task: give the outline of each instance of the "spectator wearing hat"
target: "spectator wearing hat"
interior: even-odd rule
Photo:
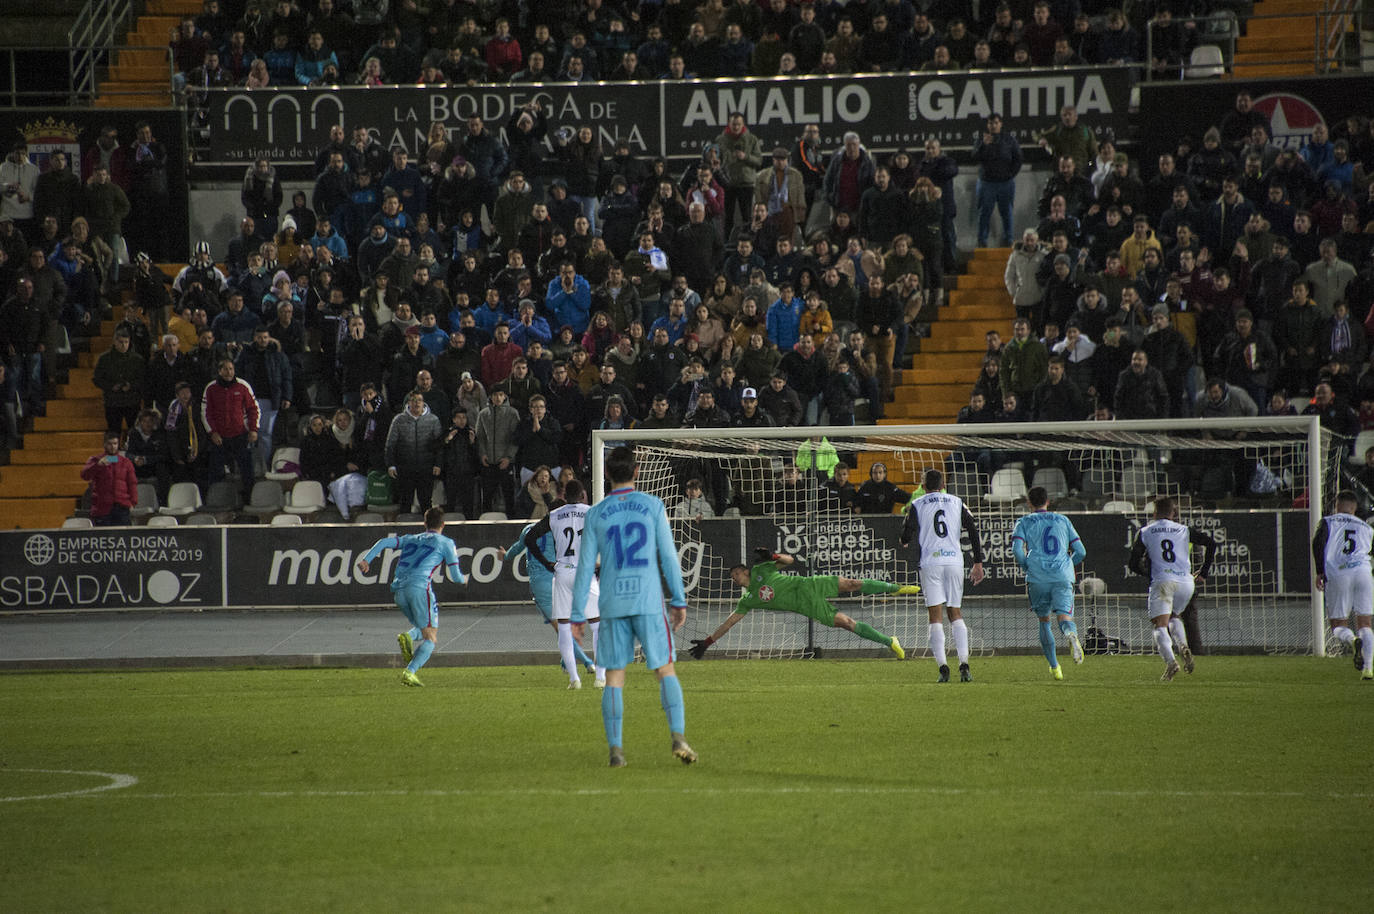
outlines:
[[[531,342],[536,341],[548,346],[552,339],[552,334],[547,320],[537,314],[536,306],[533,300],[526,298],[520,300],[518,307],[518,319],[510,328],[512,341],[523,350],[527,350]]]
[[[1218,347],[1217,358],[1222,375],[1227,382],[1245,390],[1256,404],[1268,403],[1268,391],[1274,386],[1275,373],[1278,367],[1278,352],[1270,336],[1255,328],[1253,313],[1247,309],[1240,309],[1235,314],[1233,331],[1227,334]]]
[[[607,248],[615,258],[624,258],[632,248],[635,229],[640,217],[638,200],[631,191],[625,176],[617,174],[611,178],[609,189],[597,208],[596,219]]]
[[[786,147],[778,146],[772,150],[771,168],[759,171],[755,180],[753,200],[766,204],[769,218],[775,226],[780,237],[791,237],[795,229],[805,225],[807,212],[806,189],[802,174],[798,169],[788,164],[790,153]]]
[[[259,157],[253,165],[247,168],[241,186],[241,201],[247,216],[253,218],[258,237],[264,241],[273,238],[277,229],[278,217],[283,198],[283,191],[275,168],[266,157]]]
[[[1013,237],[1012,213],[1015,191],[1015,178],[1021,169],[1022,161],[1021,149],[1015,138],[1003,132],[1003,120],[999,113],[993,112],[987,119],[985,131],[974,141],[973,158],[979,165],[979,174],[975,190],[978,209],[977,234],[977,247],[987,247],[993,211],[997,210],[1001,216],[1004,240]]]
[[[771,415],[760,406],[757,389],[753,387],[745,387],[740,394],[740,409],[732,422],[733,427],[742,428],[768,428],[775,427],[775,423]]]
[[[591,289],[587,279],[579,275],[572,262],[564,262],[559,269],[559,275],[549,283],[545,296],[545,308],[560,325],[569,325],[577,335],[585,332],[589,322],[591,303]]]
[[[1151,324],[1140,347],[1146,353],[1149,364],[1158,370],[1164,379],[1169,395],[1169,406],[1168,417],[1186,417],[1189,411],[1187,405],[1193,398],[1191,394],[1195,386],[1191,378],[1191,371],[1196,362],[1193,351],[1184,335],[1172,325],[1169,307],[1164,304],[1156,304],[1151,310]]]

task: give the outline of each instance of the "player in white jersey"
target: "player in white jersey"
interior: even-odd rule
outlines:
[[[960,680],[970,682],[968,631],[960,610],[964,584],[962,533],[967,531],[974,563],[968,580],[975,586],[984,579],[983,555],[980,537],[974,518],[960,498],[944,492],[944,476],[941,470],[930,469],[924,475],[923,484],[926,494],[912,502],[899,540],[904,547],[914,541],[918,544],[920,576],[929,615],[929,645],[939,669],[938,682],[948,682],[950,671],[945,659],[944,617],[947,612],[959,662]]]
[[[1332,633],[1343,646],[1354,646],[1355,665],[1364,680],[1374,679],[1374,632],[1371,628],[1371,618],[1374,614],[1374,580],[1371,576],[1371,553],[1374,549],[1374,531],[1369,524],[1354,515],[1359,503],[1353,492],[1344,489],[1336,495],[1334,513],[1323,518],[1313,539],[1312,551],[1317,573],[1317,587],[1325,591],[1325,605]],[[1358,636],[1348,627],[1348,616],[1356,615]]]
[[[575,657],[574,642],[581,640],[587,623],[591,626],[594,658],[599,635],[600,615],[587,618],[573,614],[572,586],[576,573],[584,525],[589,507],[584,503],[585,491],[578,480],[570,480],[565,487],[564,503],[531,528],[524,539],[529,556],[553,573],[553,615],[557,627],[559,648],[565,670],[569,671],[569,689],[581,689],[581,682]],[[539,539],[549,533],[553,541],[553,558],[545,556],[539,546]],[[597,664],[595,668],[595,683],[598,688],[605,687],[605,668]],[[597,582],[594,577],[591,582],[591,594],[600,595]],[[590,605],[594,608],[598,602],[592,601]]]
[[[1194,669],[1194,661],[1180,615],[1192,598],[1197,582],[1205,581],[1217,547],[1215,540],[1206,532],[1177,523],[1177,510],[1172,498],[1161,496],[1156,498],[1154,520],[1138,532],[1128,563],[1131,571],[1151,578],[1147,601],[1147,610],[1155,629],[1155,640],[1166,667],[1161,679],[1167,682],[1175,677],[1181,666],[1175,656],[1175,647],[1186,671],[1191,674]],[[1192,569],[1190,552],[1195,547],[1203,548],[1203,563],[1195,573]]]

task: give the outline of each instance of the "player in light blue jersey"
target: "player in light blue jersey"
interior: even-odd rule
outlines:
[[[413,628],[396,636],[407,665],[401,681],[408,686],[423,686],[416,673],[428,660],[437,644],[438,608],[431,586],[433,572],[441,566],[446,569],[450,580],[464,585],[468,580],[461,570],[454,540],[444,536],[443,508],[435,507],[427,510],[424,517],[425,531],[419,534],[387,536],[377,541],[356,564],[362,575],[369,572],[371,562],[387,548],[401,550],[393,569],[390,587],[397,606],[410,621]]]
[[[526,558],[527,571],[532,597],[546,624],[552,625],[557,635],[557,627],[552,615],[553,596],[553,575],[542,563]],[[525,537],[536,525],[532,523],[526,525],[521,531],[518,538],[505,552],[505,561],[510,564],[527,552]],[[584,666],[590,674],[594,668],[591,658],[586,655],[580,643],[574,642],[576,660]],[[550,552],[553,548],[551,534],[546,534],[538,540],[542,551]]]
[[[1048,510],[1048,493],[1044,487],[1036,486],[1028,490],[1027,501],[1033,513],[1020,517],[1014,529],[1012,543],[1015,560],[1026,574],[1031,608],[1039,620],[1040,643],[1055,680],[1063,680],[1063,675],[1056,656],[1056,643],[1050,619],[1055,614],[1061,632],[1069,639],[1075,664],[1083,662],[1083,651],[1073,618],[1073,595],[1076,566],[1083,561],[1086,551],[1071,521],[1063,515]]]
[[[662,500],[634,489],[639,467],[633,451],[623,446],[613,449],[606,460],[606,475],[614,488],[586,513],[572,589],[572,614],[584,615],[594,575],[600,560],[599,609],[602,622],[596,660],[606,671],[606,685],[602,697],[602,712],[611,768],[626,765],[622,739],[623,691],[626,667],[633,661],[636,639],[643,648],[647,665],[659,678],[661,702],[669,722],[673,755],[687,765],[698,760],[685,738],[685,716],[682,690],[675,673],[673,631],[681,628],[686,620],[687,605],[679,560]],[[667,583],[669,608],[665,609],[662,582]]]

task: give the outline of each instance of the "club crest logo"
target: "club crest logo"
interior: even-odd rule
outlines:
[[[769,585],[764,585],[760,587],[758,594],[759,599],[765,602],[768,602],[772,600],[775,594],[774,589]]]
[[[1285,91],[1266,95],[1254,100],[1253,107],[1269,118],[1271,139],[1274,144],[1285,149],[1299,149],[1310,137],[1313,128],[1319,124],[1326,125],[1321,112],[1305,98]]]

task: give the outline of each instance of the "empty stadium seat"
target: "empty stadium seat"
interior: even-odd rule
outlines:
[[[140,483],[137,488],[138,504],[131,509],[130,513],[133,518],[147,517],[158,512],[160,505],[156,487],[150,483]]]
[[[1024,477],[1020,469],[1012,468],[1005,468],[997,471],[992,477],[990,490],[985,497],[987,501],[995,503],[1009,503],[1024,499],[1027,491]]]
[[[1041,486],[1045,488],[1050,499],[1056,499],[1063,498],[1069,494],[1069,490],[1063,470],[1057,467],[1043,467],[1036,470],[1032,482],[1032,487]]]
[[[199,488],[194,482],[181,482],[172,485],[168,495],[167,504],[157,510],[159,515],[176,517],[190,515],[202,506]]]
[[[178,517],[166,514],[159,514],[149,518],[147,526],[152,527],[173,527],[179,525]]]
[[[216,517],[210,514],[202,513],[195,513],[185,518],[181,525],[188,526],[211,526],[215,525],[219,522]]]
[[[292,482],[300,478],[300,447],[279,447],[273,453],[270,470],[265,474],[265,479],[283,483]]]
[[[377,524],[385,522],[385,517],[381,514],[373,512],[364,512],[356,516],[355,523],[362,524]]]
[[[1132,502],[1124,500],[1112,500],[1103,504],[1101,510],[1105,513],[1114,513],[1129,514],[1135,512],[1135,506]]]
[[[1212,44],[1204,44],[1193,49],[1189,61],[1184,70],[1184,76],[1189,79],[1212,79],[1219,78],[1225,75],[1225,67],[1224,58],[1221,48]]]
[[[250,495],[249,504],[243,509],[246,514],[256,517],[263,517],[276,514],[282,509],[284,498],[281,484],[274,480],[262,480],[255,483]]]
[[[322,510],[326,504],[325,494],[322,486],[319,482],[312,480],[300,480],[291,490],[289,501],[283,507],[284,511],[292,515],[312,515]]]
[[[70,517],[63,521],[62,525],[62,529],[74,529],[93,528],[93,523],[89,517]]]
[[[300,516],[296,514],[281,513],[273,516],[270,522],[271,525],[277,526],[298,525],[302,525],[302,520]]]
[[[503,512],[497,511],[488,511],[481,514],[478,519],[482,521],[504,521],[508,519],[507,515]]]
[[[203,506],[206,512],[215,513],[229,513],[238,511],[241,507],[241,498],[237,484],[228,480],[222,480],[209,486]]]

